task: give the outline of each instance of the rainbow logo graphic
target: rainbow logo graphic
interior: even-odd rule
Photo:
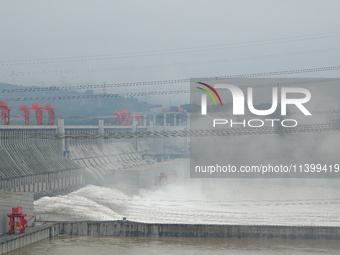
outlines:
[[[197,83],[202,85],[210,89],[211,91],[208,91],[210,90],[204,88],[198,87],[197,88],[207,93],[213,101],[216,106],[217,104],[217,102],[215,96],[210,92],[212,91],[216,96],[218,99],[221,106],[222,106],[222,101],[220,96],[216,90],[211,86],[207,84],[201,82],[197,82]]]

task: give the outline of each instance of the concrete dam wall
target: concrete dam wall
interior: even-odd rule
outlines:
[[[330,240],[340,240],[340,227],[324,227],[282,226],[269,226],[225,225],[172,224],[152,224],[124,221],[116,221],[94,222],[85,221],[83,222],[67,222],[47,223],[33,228],[29,228],[26,233],[19,235],[15,235],[0,237],[0,254],[3,254],[47,238],[52,238],[59,235],[74,236],[111,236],[128,237],[135,236],[145,237],[149,236],[158,237],[187,237],[210,238],[246,238],[269,239],[308,239],[315,240],[319,239]]]
[[[140,153],[135,150],[131,142],[127,140],[123,141],[116,141],[111,139],[106,141],[102,141],[98,139],[50,139],[56,136],[56,127],[40,127],[30,128],[21,127],[13,128],[2,128],[0,131],[0,159],[2,163],[0,167],[0,192],[29,192],[34,193],[36,198],[46,195],[58,194],[68,192],[78,188],[86,183],[102,185],[105,179],[105,176],[118,170],[146,164]],[[95,126],[90,128],[80,129],[75,128],[65,131],[69,133],[75,133],[86,134],[99,132]],[[139,146],[140,150],[146,150],[147,146],[145,142],[139,140]]]
[[[104,141],[86,139],[81,140],[70,140],[67,145],[68,158],[84,169],[84,171],[86,182],[99,185],[105,184],[106,175],[113,175],[116,171],[133,167],[147,164],[142,157],[141,152],[135,149],[131,141],[116,141],[112,139]],[[145,142],[139,141],[139,149],[142,151],[147,150],[148,146]]]
[[[0,133],[0,158],[1,162],[0,171],[0,192],[32,192],[37,197],[68,189],[73,189],[84,184],[82,172],[82,168],[70,159],[63,157],[58,140],[39,138],[41,139],[34,138],[38,135],[41,137],[47,137],[54,136],[56,131],[56,127],[39,127],[29,128],[9,127],[2,127]]]
[[[163,156],[167,154],[167,148],[174,150],[175,138],[117,138],[111,138],[105,139],[97,135],[103,134],[108,135],[112,134],[116,135],[122,132],[135,132],[134,127],[114,126],[104,126],[103,121],[99,121],[99,126],[64,126],[63,120],[58,120],[58,126],[0,126],[0,159],[2,163],[0,167],[0,192],[29,192],[34,193],[35,198],[47,195],[53,195],[70,192],[77,189],[85,184],[106,185],[115,184],[119,178],[130,180],[139,186],[141,178],[137,176],[145,170],[141,167],[150,164],[143,158],[143,154],[155,151]],[[146,178],[149,183],[151,178],[154,185],[154,175],[160,172],[164,165],[151,165],[153,175]],[[138,131],[146,131],[149,127],[139,127]],[[183,137],[178,147],[184,147]],[[157,148],[157,144],[161,144],[161,149]],[[176,130],[183,127],[175,126]],[[128,172],[130,169],[139,171]]]
[[[65,235],[94,236],[147,236],[170,237],[195,237],[218,238],[259,238],[302,239],[329,239],[340,240],[340,227],[300,226],[288,226],[234,225],[213,225],[191,224],[157,224],[122,221],[88,222],[60,222],[59,225],[60,234]]]
[[[0,237],[0,255],[5,254],[9,252],[26,246],[37,242],[48,238],[52,238],[56,236],[58,236],[59,232],[58,225],[56,224],[44,224],[44,225],[33,227],[35,228],[28,228],[26,232],[22,234],[18,235],[13,235]]]

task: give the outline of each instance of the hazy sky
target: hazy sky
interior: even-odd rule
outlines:
[[[50,86],[95,84],[160,80],[263,72],[340,65],[340,18],[339,14],[340,2],[336,0],[233,0],[126,0],[122,1],[106,0],[57,0],[0,0],[0,82],[28,85]],[[187,88],[188,84],[145,86],[134,88],[134,91],[152,91],[183,87]],[[339,77],[340,71],[303,74],[298,77]],[[131,92],[128,88],[108,90],[108,92]],[[164,102],[164,98],[149,96],[147,100]],[[173,95],[172,100],[186,101],[187,97]],[[249,43],[260,40],[264,43]],[[213,63],[216,59],[220,63]]]

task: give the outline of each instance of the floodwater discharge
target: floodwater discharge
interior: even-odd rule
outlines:
[[[142,189],[137,192],[133,191],[128,186],[121,190],[110,187],[102,187],[90,185],[64,196],[50,197],[41,198],[35,202],[35,209],[38,219],[45,221],[52,220],[120,220],[125,216],[127,220],[151,223],[233,224],[251,224],[325,226],[340,226],[340,199],[339,186],[335,179],[297,179],[293,180],[283,179],[258,179],[200,180],[188,179],[149,189]]]
[[[340,226],[340,200],[339,185],[335,179],[187,179],[148,189],[136,189],[136,187],[122,185],[122,189],[90,185],[64,196],[48,197],[41,198],[35,202],[36,217],[45,220],[120,220],[125,216],[127,220],[152,223],[235,224],[329,226]],[[101,255],[174,254],[241,254],[294,254],[298,255],[311,254],[339,254],[340,246],[339,241],[323,240],[299,240],[253,239],[184,238],[130,237],[89,237],[59,236],[61,237],[43,241],[8,254],[13,255],[48,255],[67,254],[80,255],[96,254]]]

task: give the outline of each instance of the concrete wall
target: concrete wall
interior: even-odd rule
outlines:
[[[84,139],[82,140],[76,140],[68,142],[67,150],[69,151],[68,157],[84,169],[84,173],[89,183],[98,184],[103,184],[106,178],[106,175],[113,173],[117,170],[128,168],[135,166],[146,164],[141,155],[133,146],[132,142],[128,141],[113,141],[102,143],[99,147],[97,139]]]
[[[9,229],[9,219],[6,215],[11,213],[13,207],[20,206],[23,208],[23,212],[27,215],[26,219],[29,218],[34,215],[33,194],[34,193],[22,193],[10,194],[12,193],[6,194],[0,193],[0,235],[7,233],[8,233]],[[28,225],[31,225],[34,221],[34,219],[32,219],[29,223]]]
[[[0,168],[0,180],[12,179],[25,176],[30,176],[48,173],[53,173],[66,170],[79,169],[80,167],[71,160],[65,158],[59,148],[59,140],[54,140],[56,130],[50,129],[11,129],[7,128],[7,129],[0,128],[0,159],[1,163]],[[43,137],[47,137],[48,139],[35,138],[35,136]]]
[[[1,126],[0,131],[0,192],[8,193],[9,192],[30,192],[35,194],[35,198],[45,195],[49,195],[62,190],[73,189],[84,184],[84,179],[82,175],[82,168],[70,159],[64,157],[60,149],[60,140],[50,139],[56,135],[56,126],[43,126],[35,127],[13,126]],[[34,137],[38,135],[44,137],[51,137],[48,139],[38,139]]]
[[[34,198],[36,199],[43,196],[59,194],[75,190],[84,185],[85,181],[83,177],[83,171],[80,169],[74,169],[51,173],[44,173],[40,174],[0,180],[0,192],[8,193],[21,192],[25,192],[34,194]]]
[[[152,224],[123,221],[107,221],[105,222],[63,222],[59,223],[60,234],[66,235],[95,236],[148,236],[171,237],[199,237],[222,238],[269,238],[292,239],[331,239],[340,240],[340,227],[319,227],[315,226],[311,227],[301,226],[264,226],[230,225],[218,225],[164,224]]]
[[[26,233],[21,234],[19,235],[17,234],[8,236],[0,237],[0,255],[23,247],[28,245],[42,240],[45,239],[56,236],[59,234],[59,228],[58,224],[46,224],[38,227],[34,227],[27,229]]]
[[[46,195],[54,195],[75,190],[87,183],[91,184],[100,185],[107,183],[107,177],[119,176],[124,169],[130,169],[148,164],[141,155],[150,154],[148,155],[161,154],[166,158],[167,154],[182,155],[185,150],[187,142],[186,137],[174,138],[170,135],[165,138],[147,138],[143,137],[123,138],[111,135],[127,132],[146,131],[177,131],[186,129],[186,126],[138,126],[130,126],[126,127],[118,126],[104,126],[101,120],[98,126],[64,126],[63,120],[58,120],[58,126],[0,126],[0,192],[33,192],[36,198]],[[161,167],[156,170],[148,172],[153,176],[147,175],[145,181],[155,183],[155,173],[164,172]],[[130,174],[134,183],[135,173],[122,173],[123,178],[128,179]],[[139,183],[146,182],[137,177]],[[107,136],[104,140],[99,134]],[[69,135],[76,139],[67,138]]]
[[[340,240],[340,227],[325,227],[285,226],[257,226],[235,225],[201,225],[179,224],[152,224],[123,221],[108,221],[106,222],[69,222],[49,223],[41,226],[29,228],[24,234],[7,236],[0,237],[0,255],[39,241],[48,238],[56,236],[60,234],[65,235],[90,236],[145,236],[168,237],[191,237],[214,238],[242,238],[299,239],[327,239]]]

